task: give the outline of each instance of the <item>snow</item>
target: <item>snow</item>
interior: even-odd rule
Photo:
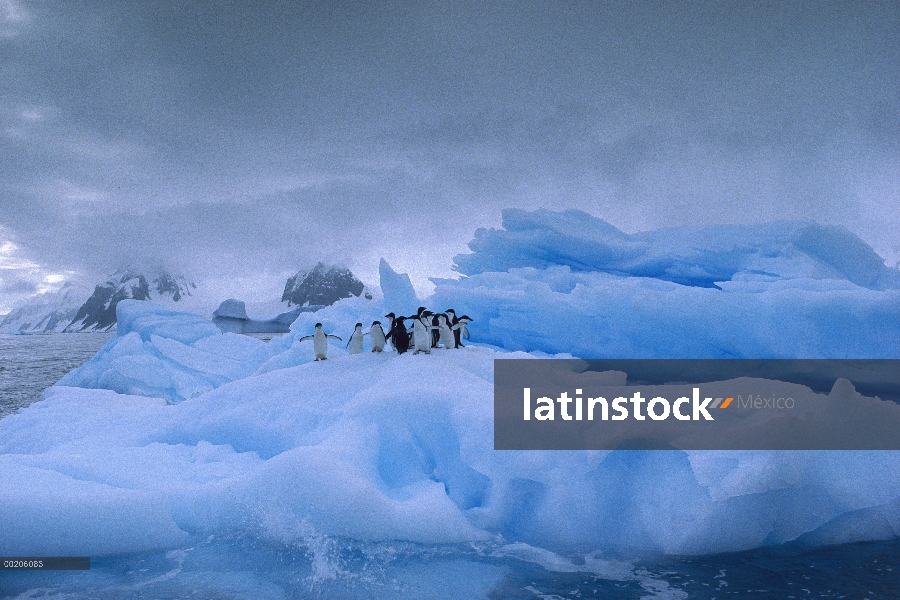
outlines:
[[[468,327],[478,340],[509,349],[571,354],[584,357],[645,358],[886,358],[900,355],[900,271],[889,267],[863,242],[845,229],[808,222],[784,222],[761,225],[686,227],[628,235],[601,220],[580,211],[551,212],[504,210],[502,230],[479,230],[469,247],[475,252],[455,257],[462,279],[432,279],[436,287],[429,305],[452,308],[475,319]]]
[[[122,334],[94,359],[95,368],[76,371],[46,393],[46,400],[0,421],[1,527],[6,552],[21,555],[110,554],[182,547],[191,536],[249,533],[268,540],[294,537],[298,521],[321,535],[367,541],[401,540],[447,544],[502,538],[549,551],[612,549],[633,552],[710,553],[743,549],[800,538],[816,543],[892,537],[900,531],[900,452],[497,452],[493,450],[493,360],[531,355],[476,346],[418,356],[389,353],[335,354],[326,362],[312,363],[312,347],[295,348],[289,334],[269,350],[268,367],[248,373],[263,357],[258,339],[216,332],[210,323],[142,301],[120,302]],[[98,375],[95,384],[133,382],[130,393],[71,387],[78,372]],[[171,390],[189,391],[194,384],[197,393],[174,404]]]
[[[900,290],[873,291],[842,280],[793,279],[771,281],[729,281],[720,283],[721,289],[686,286],[653,278],[622,277],[600,272],[573,272],[569,266],[555,266],[544,269],[525,267],[502,273],[487,272],[458,280],[434,279],[436,289],[429,305],[455,308],[458,314],[465,313],[475,320],[467,327],[477,340],[510,349],[562,353],[591,358],[900,358]]]
[[[435,296],[422,302],[437,311],[450,306],[474,318],[468,347],[422,355],[365,352],[349,356],[341,343],[330,344],[328,361],[314,362],[312,341],[299,342],[320,321],[325,332],[348,339],[355,323],[383,320],[387,310],[411,312],[418,302],[407,279],[382,262],[383,301],[354,297],[297,318],[290,332],[267,343],[245,336],[221,333],[209,320],[143,301],[124,300],[118,303],[118,335],[94,358],[45,392],[45,400],[0,421],[0,524],[4,553],[11,555],[107,555],[156,549],[177,549],[211,536],[232,536],[291,544],[319,536],[373,542],[397,540],[426,544],[500,541],[500,555],[519,556],[566,571],[572,563],[551,553],[610,551],[709,554],[797,540],[810,546],[900,536],[900,452],[712,452],[646,451],[521,452],[493,450],[493,360],[565,353],[576,356],[753,357],[896,357],[900,352],[900,301],[891,270],[877,266],[863,246],[834,228],[779,224],[741,234],[713,228],[693,247],[675,230],[632,237],[579,214],[516,213],[508,232],[478,233],[473,258],[458,260],[467,278],[436,281]],[[610,561],[601,567],[628,580],[628,567]],[[655,263],[657,276],[635,275]]]
[[[122,300],[117,305],[118,336],[112,340],[91,360],[60,379],[60,385],[113,390],[124,394],[141,395],[164,398],[171,402],[177,402],[203,393],[235,379],[251,374],[266,356],[266,344],[257,339],[232,333],[219,334],[219,329],[208,320],[196,315],[178,312],[154,303],[132,300]]]
[[[32,333],[50,333],[63,331],[75,316],[90,291],[71,283],[65,285],[59,290],[55,292],[46,292],[33,297],[25,304],[15,309],[0,319],[0,333],[5,334]]]
[[[524,267],[568,266],[574,272],[602,272],[617,275],[652,278],[700,287],[714,287],[718,282],[749,278],[764,280],[801,278],[845,280],[870,290],[900,289],[900,271],[885,266],[884,260],[859,238],[842,227],[822,225],[814,222],[780,222],[757,225],[719,225],[703,227],[681,227],[627,235],[603,220],[577,210],[554,212],[543,209],[531,212],[507,208],[503,213],[503,230],[478,229],[469,247],[474,253],[455,256],[458,271],[466,275]]]

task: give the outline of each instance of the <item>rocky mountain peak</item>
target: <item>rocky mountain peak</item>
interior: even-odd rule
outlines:
[[[324,306],[333,304],[339,300],[363,294],[365,287],[363,283],[355,277],[349,269],[319,262],[313,269],[301,271],[287,280],[281,302],[287,302],[288,307],[294,306],[319,305]]]
[[[146,274],[140,272],[132,268],[124,268],[114,273],[103,283],[97,285],[91,295],[81,306],[65,331],[109,330],[116,322],[116,305],[123,299],[148,300],[170,299],[177,302],[190,294],[197,286],[182,276],[175,276],[166,271],[161,270]]]

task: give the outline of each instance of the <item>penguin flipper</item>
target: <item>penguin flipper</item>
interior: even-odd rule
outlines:
[[[299,339],[298,342],[307,341],[305,340],[310,340],[314,339],[314,336],[304,336]]]
[[[326,337],[335,339],[339,341],[342,341],[342,338],[339,338],[341,337],[330,334],[326,334]]]

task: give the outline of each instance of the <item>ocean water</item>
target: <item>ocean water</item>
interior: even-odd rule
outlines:
[[[295,523],[296,537],[280,535],[277,542],[250,532],[234,538],[196,534],[182,549],[93,558],[91,571],[0,571],[0,598],[32,599],[217,598],[243,599],[336,598],[470,598],[559,600],[589,598],[626,599],[660,598],[713,600],[726,598],[781,599],[900,599],[900,540],[849,544],[807,550],[789,545],[721,555],[629,558],[608,556],[603,553],[559,555],[499,538],[489,543],[453,545],[426,545],[403,542],[367,543],[319,535],[301,523]],[[96,353],[114,333],[31,336],[0,336],[0,418],[41,399],[41,391]]]
[[[58,381],[63,375],[93,357],[116,333],[101,333],[56,334],[38,335],[0,335],[0,419],[41,399],[41,392]]]
[[[429,546],[401,542],[363,543],[317,536],[290,544],[270,544],[249,536],[240,539],[208,537],[177,550],[92,558],[90,571],[0,572],[0,598],[31,599],[221,598],[254,600],[271,599],[418,599],[423,598],[515,600],[610,599],[614,600],[669,599],[719,600],[724,599],[842,599],[867,600],[900,598],[900,541],[847,544],[804,551],[786,547],[759,549],[740,553],[619,562],[622,568],[599,568],[578,557],[549,559],[539,551],[530,556],[509,556],[500,544]]]

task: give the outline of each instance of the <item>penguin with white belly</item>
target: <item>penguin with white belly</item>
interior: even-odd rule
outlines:
[[[347,347],[349,354],[358,354],[363,352],[363,339],[364,335],[362,331],[362,323],[357,323],[353,332],[348,342]]]
[[[372,347],[372,352],[382,352],[386,343],[386,337],[380,322],[376,320],[372,324],[370,331],[363,335],[369,335]]]
[[[448,318],[446,314],[440,313],[442,314],[437,315],[438,323],[438,332],[440,341],[445,349],[455,349],[456,345],[454,331],[448,323]]]
[[[455,343],[454,347],[458,348],[463,346],[461,342],[461,337],[459,327],[455,327],[459,324],[459,319],[456,315],[454,309],[448,309],[444,312],[448,315],[448,324],[451,328],[455,339]]]
[[[418,307],[416,315],[413,317],[409,317],[409,319],[414,321],[413,326],[407,329],[410,338],[409,347],[411,348],[416,346],[415,337],[415,322],[421,319],[423,314],[426,310],[426,307],[422,306]]]
[[[331,338],[342,342],[342,338],[331,334],[325,334],[320,323],[316,323],[315,327],[315,331],[313,335],[300,338],[299,342],[312,339],[314,343],[315,361],[326,360],[327,356],[327,338]]]
[[[463,316],[459,317],[457,325],[459,326],[456,332],[457,336],[462,337],[469,339],[470,335],[466,325],[474,320],[464,314]],[[460,347],[464,347],[460,342],[459,345]]]
[[[417,317],[413,319],[414,342],[415,348],[414,355],[423,352],[430,355],[432,337],[430,332],[433,327],[430,318],[432,314],[430,311],[424,310]]]

